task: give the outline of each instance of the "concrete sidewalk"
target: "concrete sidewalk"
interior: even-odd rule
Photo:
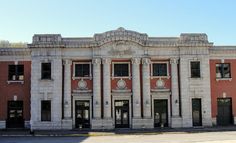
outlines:
[[[90,129],[84,130],[36,130],[32,133],[27,129],[10,129],[0,130],[0,136],[73,136],[77,137],[98,136],[103,136],[122,135],[150,135],[168,133],[190,133],[209,132],[215,132],[232,131],[236,131],[236,126],[228,126],[224,127],[211,127],[205,128],[201,127],[195,128],[179,128],[175,129],[171,128],[165,128],[145,129],[124,129],[104,130],[88,130]]]

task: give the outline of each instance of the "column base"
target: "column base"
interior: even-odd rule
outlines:
[[[150,129],[154,128],[154,120],[151,118],[133,118],[132,121],[132,128],[135,129]]]
[[[144,122],[142,118],[133,118],[132,121],[132,128],[135,129],[142,129],[144,126]]]
[[[182,126],[182,118],[178,116],[175,117],[174,115],[171,119],[171,127],[174,128],[181,128]]]
[[[70,118],[65,118],[67,119],[63,119],[62,122],[62,129],[71,130],[72,128],[72,119]]]
[[[101,130],[105,129],[103,130],[110,129],[114,129],[114,126],[112,118],[103,119],[99,118],[100,119],[92,119],[92,123],[91,128],[94,129],[103,129]]]

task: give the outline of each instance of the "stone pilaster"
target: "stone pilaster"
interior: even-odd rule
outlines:
[[[111,61],[109,58],[104,58],[102,62],[103,62],[103,96],[104,118],[107,119],[111,118],[111,73],[110,69]]]
[[[132,61],[132,84],[133,100],[133,118],[141,118],[141,106],[140,99],[141,101],[140,92],[140,87],[141,89],[140,84],[140,59],[138,58],[133,58]]]
[[[72,64],[71,60],[68,59],[63,61],[64,67],[64,118],[62,122],[63,129],[72,129],[72,125],[71,110],[71,104],[72,106],[71,101],[71,64]]]
[[[150,59],[148,58],[143,58],[142,61],[142,71],[143,87],[143,117],[146,118],[151,118],[151,104],[150,87]]]
[[[94,58],[92,62],[93,64],[93,118],[98,119],[102,118],[101,117],[101,59],[99,58]]]
[[[171,102],[172,108],[172,114],[171,127],[181,127],[181,120],[179,114],[179,93],[178,76],[178,58],[172,58],[171,60],[170,58],[171,70],[171,98],[172,104]]]

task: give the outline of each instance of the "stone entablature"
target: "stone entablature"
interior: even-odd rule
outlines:
[[[203,33],[181,34],[180,37],[148,37],[148,35],[144,33],[139,33],[134,31],[128,30],[125,29],[121,27],[116,30],[114,30],[98,34],[96,34],[92,37],[88,38],[84,37],[78,38],[64,38],[59,34],[35,34],[33,38],[33,43],[27,45],[31,48],[86,48],[94,48],[102,46],[107,43],[113,42],[124,41],[128,41],[136,43],[142,46],[153,47],[175,47],[182,46],[180,47],[191,46],[203,47],[205,46],[209,47],[213,46],[213,43],[209,43],[208,40],[207,35]]]

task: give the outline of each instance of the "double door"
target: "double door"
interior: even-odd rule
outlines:
[[[75,101],[75,124],[76,128],[90,128],[90,102],[88,101]]]
[[[160,99],[162,100],[154,100],[154,126],[157,127],[167,127],[168,125],[168,100],[164,99]]]
[[[116,101],[115,102],[115,127],[118,128],[129,128],[129,101],[127,100],[118,100]]]
[[[217,125],[222,125],[222,126],[226,125],[230,125],[234,122],[231,121],[233,121],[232,108],[232,102],[231,98],[218,98],[217,101]]]
[[[8,101],[8,113],[7,120],[6,124],[7,128],[24,128],[23,110],[23,101]]]

